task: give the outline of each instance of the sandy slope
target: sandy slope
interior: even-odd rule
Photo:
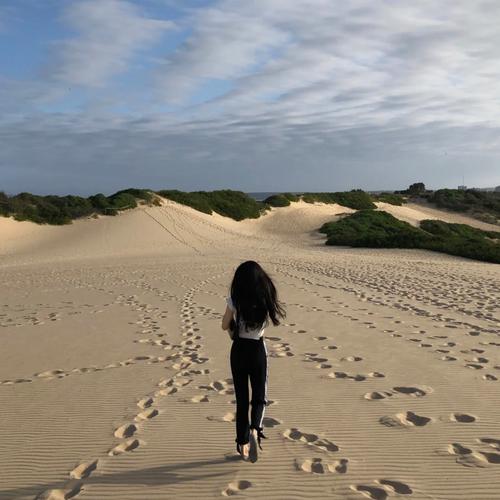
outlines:
[[[426,219],[436,219],[451,223],[466,224],[479,229],[493,231],[499,231],[499,226],[483,222],[469,216],[455,212],[442,210],[434,208],[429,205],[413,203],[408,203],[401,206],[397,206],[381,202],[376,202],[377,208],[385,211],[397,218],[418,227],[420,221]]]
[[[0,498],[165,499],[169,498],[208,499],[237,494],[241,498],[290,499],[340,499],[385,498],[488,500],[500,498],[500,361],[499,266],[420,251],[408,251],[326,248],[314,230],[344,210],[340,207],[297,204],[285,209],[276,209],[261,219],[239,223],[167,202],[163,207],[137,209],[114,218],[81,221],[66,227],[41,227],[0,218],[0,277],[0,333],[2,337],[0,372]],[[266,330],[270,367],[265,449],[256,465],[239,462],[234,455],[234,405],[228,360],[229,340],[218,326],[233,268],[246,258],[258,259],[273,274],[289,314],[282,326]]]

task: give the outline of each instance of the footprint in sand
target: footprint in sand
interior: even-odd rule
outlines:
[[[342,459],[331,461],[323,460],[322,458],[314,457],[315,458],[301,460],[295,459],[294,463],[296,470],[298,470],[314,474],[337,473],[346,473],[347,469],[348,459]]]
[[[426,387],[424,391],[424,388],[416,387],[411,387],[399,386],[397,387],[393,387],[393,390],[399,393],[412,396],[415,397],[422,397],[429,393],[433,391],[431,388]]]
[[[93,460],[95,461],[80,464],[74,469],[70,473],[70,478],[75,479],[80,479],[87,478],[96,469],[98,464],[98,460]]]
[[[208,397],[205,395],[197,395],[187,400],[183,400],[184,402],[201,403],[207,403],[210,401]]]
[[[221,417],[215,416],[207,416],[206,418],[211,421],[226,422],[235,422],[236,417],[234,413],[230,412],[225,414],[225,415]]]
[[[82,490],[83,484],[80,482],[75,482],[77,483],[69,484],[64,487],[55,489],[51,489],[43,492],[35,497],[35,500],[65,500],[70,499],[78,495]]]
[[[453,413],[449,416],[450,421],[462,423],[471,423],[475,422],[478,418],[475,416],[463,413]]]
[[[151,419],[157,416],[159,413],[157,409],[148,409],[136,415],[135,419],[136,421],[147,420]]]
[[[363,359],[362,357],[356,356],[346,356],[348,357],[344,357],[340,358],[340,361],[344,361],[355,362],[362,361]]]
[[[410,486],[402,482],[385,479],[379,479],[374,481],[387,489],[391,493],[395,493],[401,495],[411,495],[413,492]]]
[[[429,393],[433,392],[433,388],[421,386],[419,387],[412,387],[398,386],[392,388],[392,391],[379,391],[367,393],[364,396],[365,399],[372,400],[376,400],[385,399],[400,394],[408,395],[414,397],[423,397]]]
[[[281,425],[283,422],[274,418],[270,417],[264,417],[263,422],[263,427],[268,428],[272,428],[276,426]]]
[[[20,378],[21,379],[9,380],[5,380],[0,382],[0,385],[10,385],[24,383],[31,383],[32,381],[32,379]]]
[[[395,416],[384,416],[379,419],[379,422],[383,425],[390,427],[422,427],[433,421],[432,418],[420,415],[410,411],[406,411],[408,412],[396,414]]]
[[[494,449],[498,451],[500,451],[500,439],[490,438],[481,438],[476,440],[481,444],[485,444]]]
[[[351,488],[355,491],[362,493],[366,497],[375,500],[385,500],[393,494],[404,495],[411,495],[413,491],[410,486],[404,483],[397,481],[386,479],[375,480],[375,482],[382,487],[375,486],[377,487],[366,485],[352,485]]]
[[[231,496],[236,495],[242,491],[246,490],[252,486],[252,482],[244,480],[238,480],[240,481],[236,481],[229,483],[227,487],[222,491],[222,495],[225,496]]]
[[[137,406],[143,409],[149,408],[154,402],[153,398],[149,397],[148,397],[141,399],[137,404]]]
[[[334,372],[330,372],[328,375],[329,378],[342,379],[347,379],[357,381],[364,381],[366,380],[366,376],[360,375],[362,374],[351,375],[345,372],[342,372],[336,371]]]
[[[119,444],[110,450],[108,453],[109,456],[114,456],[129,452],[139,447],[141,443],[138,439],[129,439]]]
[[[446,356],[442,356],[440,359],[444,361],[456,361],[457,359],[458,358],[448,355],[444,355]]]
[[[317,434],[304,433],[296,428],[291,428],[285,430],[283,434],[284,437],[292,441],[299,442],[318,448],[324,451],[335,452],[339,450],[339,447],[328,439],[320,438]]]
[[[167,387],[169,388],[161,389],[155,392],[155,397],[160,396],[165,396],[173,394],[179,391],[178,390],[176,387]]]
[[[274,358],[281,357],[289,357],[294,356],[289,346],[290,344],[285,342],[283,343],[272,344],[270,351],[269,356]]]
[[[114,436],[121,439],[125,438],[129,438],[133,436],[138,429],[136,425],[134,424],[124,424],[116,429],[114,433]]]
[[[304,353],[305,359],[304,361],[307,362],[311,362],[324,363],[328,361],[328,358],[318,357],[317,353]]]
[[[497,377],[491,374],[486,374],[481,377],[485,380],[490,381],[497,381],[498,379]]]
[[[329,369],[333,367],[333,365],[328,363],[320,363],[316,365],[315,368],[320,369]]]
[[[66,372],[60,369],[57,369],[53,370],[49,370],[35,374],[36,377],[43,378],[59,377],[63,377],[67,375]]]
[[[234,394],[234,389],[228,386],[233,384],[232,379],[228,378],[229,379],[214,381],[207,385],[198,386],[199,389],[210,391],[214,391],[220,394]]]
[[[449,454],[456,456],[456,462],[467,467],[476,467],[483,468],[493,464],[500,464],[500,453],[489,452],[480,450],[475,450],[471,448],[463,446],[459,443],[451,443],[447,449]],[[483,445],[486,444],[491,444],[490,441],[494,444],[494,449],[500,441],[492,438],[483,438],[477,441]]]

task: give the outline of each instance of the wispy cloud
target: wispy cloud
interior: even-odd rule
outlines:
[[[437,121],[458,125],[479,123],[500,126],[500,112],[490,105],[498,100],[500,68],[496,48],[500,40],[497,24],[500,19],[500,4],[489,1],[468,2],[464,1],[420,2],[415,5],[389,2],[379,3],[357,0],[346,3],[316,0],[246,2],[235,0],[219,2],[216,7],[201,11],[194,18],[193,34],[169,61],[164,70],[165,95],[175,102],[206,85],[206,78],[226,78],[233,82],[233,89],[204,110],[220,107],[244,116],[270,115],[290,122],[315,119],[318,114],[335,128],[368,125],[416,126]]]
[[[161,58],[162,35],[175,26],[170,19],[144,7],[169,4],[166,0],[141,3],[122,0],[84,0],[69,3],[61,18],[73,34],[54,44],[52,73],[47,78],[29,82],[0,81],[0,108],[11,113],[0,117],[0,137],[5,145],[0,152],[0,170],[4,175],[32,163],[38,165],[28,178],[50,182],[51,171],[91,190],[106,177],[104,190],[119,178],[122,183],[190,188],[241,187],[248,189],[291,189],[396,188],[420,179],[434,186],[460,183],[463,171],[469,183],[499,183],[500,139],[500,61],[497,54],[500,43],[500,3],[492,0],[422,0],[416,3],[360,0],[222,0],[211,2],[185,2],[176,12],[177,44],[166,44]],[[134,58],[140,53],[150,57],[147,76],[140,87],[118,86],[116,75],[134,75]],[[57,89],[71,85],[84,89],[79,101],[71,95],[72,109],[40,109],[39,102],[58,102]]]
[[[87,0],[82,2],[71,3],[64,13],[63,20],[78,33],[76,37],[55,43],[56,59],[52,67],[54,79],[70,84],[92,87],[104,86],[113,76],[126,71],[132,58],[138,51],[146,48],[159,39],[165,30],[173,27],[172,21],[148,18],[143,15],[138,7],[132,3],[121,0]]]

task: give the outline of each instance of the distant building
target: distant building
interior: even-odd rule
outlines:
[[[495,193],[496,192],[500,192],[500,186],[498,186],[494,188]]]
[[[463,185],[459,185],[458,188],[458,190],[462,190],[463,191],[467,190],[467,186]]]

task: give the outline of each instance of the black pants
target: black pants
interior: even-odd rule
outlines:
[[[249,442],[250,427],[261,431],[267,394],[267,353],[263,337],[259,340],[237,338],[233,341],[230,358],[237,407],[236,414],[236,443],[245,444]],[[248,382],[249,378],[252,390],[252,400],[251,421],[249,425],[249,391]]]

